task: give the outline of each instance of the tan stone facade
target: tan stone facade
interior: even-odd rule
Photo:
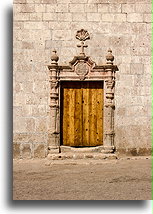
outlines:
[[[13,87],[14,91],[14,144],[14,158],[29,158],[46,157],[48,153],[48,131],[50,127],[50,94],[49,71],[47,65],[51,64],[50,58],[52,49],[56,48],[59,58],[59,65],[68,65],[74,56],[78,55],[79,51],[76,46],[77,42],[75,38],[76,31],[82,28],[86,29],[90,34],[86,55],[91,57],[97,64],[105,64],[105,58],[108,48],[111,48],[115,57],[114,64],[117,64],[119,71],[116,72],[114,130],[115,132],[114,143],[116,151],[124,153],[141,154],[149,154],[151,150],[151,0],[80,0],[76,1],[70,0],[14,0],[14,71],[13,75],[14,81]]]

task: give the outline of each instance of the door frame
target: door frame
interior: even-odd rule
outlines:
[[[104,124],[103,129],[103,149],[109,153],[114,151],[115,147],[114,138],[115,134],[114,123],[114,117],[115,103],[114,99],[115,87],[115,73],[118,69],[116,65],[113,65],[112,56],[110,58],[110,49],[108,55],[106,64],[98,65],[91,60],[89,56],[75,56],[69,65],[62,66],[58,65],[57,60],[58,62],[58,57],[53,57],[51,65],[48,66],[49,71],[50,93],[50,112],[49,117],[48,140],[48,153],[54,153],[60,152],[61,143],[61,139],[60,127],[61,119],[60,115],[61,111],[61,104],[60,100],[61,98],[60,94],[62,81],[103,81],[104,91],[104,112],[103,116],[104,120],[103,119]]]

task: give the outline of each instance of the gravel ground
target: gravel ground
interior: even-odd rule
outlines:
[[[49,161],[45,159],[31,160],[14,160],[13,173],[13,200],[151,200],[151,157],[139,157],[137,158],[124,158],[117,160],[108,160],[110,161],[103,160],[99,161],[93,160],[67,160]]]

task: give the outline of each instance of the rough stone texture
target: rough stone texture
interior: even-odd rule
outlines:
[[[44,157],[47,153],[47,141],[49,122],[49,96],[50,88],[49,88],[47,64],[50,64],[50,60],[51,50],[55,47],[60,58],[58,64],[68,64],[79,51],[76,47],[75,32],[83,27],[91,34],[91,40],[87,42],[89,46],[86,52],[97,64],[105,62],[105,56],[109,47],[113,50],[113,54],[115,57],[115,62],[118,66],[119,70],[116,75],[115,106],[116,104],[115,117],[115,144],[116,148],[124,153],[135,150],[139,154],[148,154],[151,147],[151,21],[151,0],[117,0],[81,0],[77,1],[71,0],[14,0],[14,60],[13,86],[14,94],[14,158],[21,158]],[[133,156],[135,152],[130,152]]]

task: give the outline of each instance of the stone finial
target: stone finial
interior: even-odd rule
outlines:
[[[108,55],[107,53],[106,58],[107,64],[113,64],[114,58],[113,54],[112,56],[112,51],[109,47],[108,51]]]
[[[57,56],[57,51],[55,49],[52,51],[51,60],[52,61],[51,64],[57,64],[57,62],[59,59],[58,54]]]

